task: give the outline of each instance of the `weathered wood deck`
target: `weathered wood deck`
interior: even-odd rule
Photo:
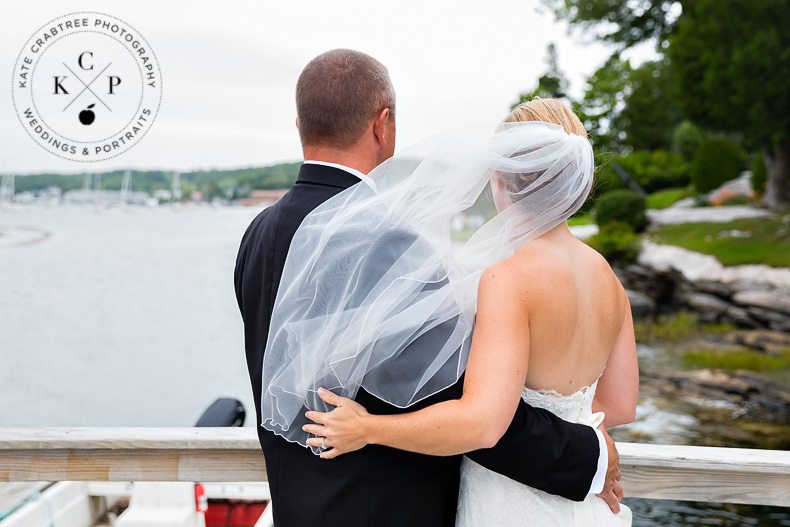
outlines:
[[[86,481],[184,481],[207,482],[266,481],[267,475],[254,428],[0,428],[0,482],[81,480]],[[626,497],[786,506],[790,508],[790,452],[743,449],[626,443],[618,443]]]

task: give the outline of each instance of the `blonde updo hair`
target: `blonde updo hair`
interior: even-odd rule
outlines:
[[[512,111],[502,122],[507,123],[537,121],[550,123],[562,126],[566,133],[576,135],[587,138],[587,133],[579,118],[573,111],[557,99],[536,97],[531,100],[518,105]],[[537,180],[541,173],[507,173],[499,172],[498,176],[504,184],[512,199],[519,202],[524,196],[521,192]],[[524,151],[514,152],[513,156],[517,156],[526,152]],[[573,163],[575,160],[568,159],[568,164]]]
[[[505,118],[503,122],[516,122],[539,121],[551,123],[562,126],[567,133],[576,135],[587,138],[587,133],[583,125],[578,117],[573,111],[560,101],[556,99],[535,97],[534,99],[520,104]]]

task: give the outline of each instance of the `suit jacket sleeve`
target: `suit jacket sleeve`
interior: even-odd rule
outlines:
[[[589,426],[567,422],[549,411],[533,407],[521,400],[512,422],[505,434],[493,448],[479,450],[466,454],[469,458],[488,469],[501,474],[528,486],[575,501],[583,501],[590,490],[597,468],[600,447],[594,430]]]

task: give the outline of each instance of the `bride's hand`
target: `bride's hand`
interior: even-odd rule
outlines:
[[[324,459],[331,459],[340,455],[360,449],[368,444],[365,435],[364,419],[369,416],[365,408],[352,400],[335,394],[321,387],[318,392],[319,397],[327,403],[336,407],[330,412],[307,411],[305,416],[316,424],[302,426],[303,430],[316,436],[307,440],[308,445],[320,448],[329,448],[321,453],[320,457]]]

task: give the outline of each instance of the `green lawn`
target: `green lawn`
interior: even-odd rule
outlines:
[[[647,197],[647,207],[651,209],[663,209],[670,206],[680,199],[684,197],[688,194],[688,190],[685,188],[669,188],[671,189],[666,189],[655,192]]]
[[[725,265],[735,265],[763,263],[775,267],[790,267],[790,215],[785,215],[785,223],[781,215],[773,219],[762,218],[742,219],[726,223],[697,223],[661,226],[648,234],[650,240],[658,243],[674,245],[715,256]],[[727,231],[740,230],[740,236],[727,235]]]
[[[589,213],[578,215],[569,218],[567,222],[569,226],[584,225],[593,224],[595,223]]]

